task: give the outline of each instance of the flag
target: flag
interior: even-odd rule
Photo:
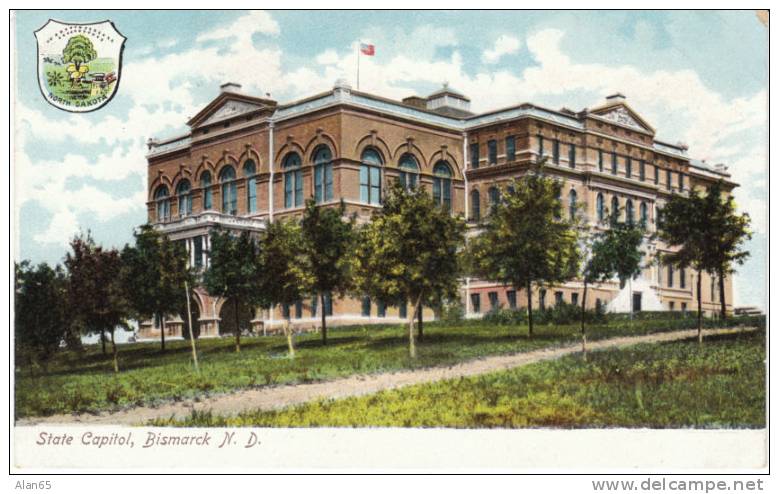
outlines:
[[[375,54],[375,46],[371,44],[360,43],[360,50],[362,54],[369,56],[374,56]]]

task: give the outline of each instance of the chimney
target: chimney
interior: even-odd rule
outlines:
[[[221,85],[220,86],[220,92],[223,93],[229,92],[234,93],[241,93],[241,88],[242,88],[241,84],[236,83],[232,82],[227,82]]]
[[[726,173],[729,167],[722,163],[717,163],[719,164],[715,164],[714,167],[715,171],[722,173]]]
[[[605,97],[608,104],[616,103],[621,102],[625,102],[626,98],[624,94],[618,92]]]

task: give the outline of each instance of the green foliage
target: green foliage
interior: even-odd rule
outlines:
[[[271,304],[290,305],[304,298],[309,293],[315,281],[304,249],[304,244],[301,226],[297,221],[275,221],[269,224],[261,243],[260,254],[260,265],[262,269],[262,291],[268,299],[266,302]]]
[[[61,341],[65,338],[71,321],[67,293],[67,278],[60,265],[52,268],[45,262],[33,267],[27,261],[15,265],[14,330],[15,358],[18,366],[25,362],[31,365],[47,367],[49,361],[57,351]]]
[[[630,222],[620,222],[612,215],[609,228],[596,234],[590,249],[590,256],[585,265],[583,272],[584,279],[589,283],[605,282],[617,275],[622,283],[639,275],[641,271],[641,261],[644,254],[640,248],[644,240],[644,226]]]
[[[97,58],[97,53],[90,39],[83,35],[77,35],[70,38],[69,39],[63,51],[63,61],[69,63],[74,63],[78,67],[82,64],[87,63]]]
[[[278,411],[242,413],[236,417],[219,417],[208,413],[194,415],[184,422],[158,421],[156,425],[287,427],[442,427],[467,428],[579,427],[726,428],[765,428],[765,332],[713,336],[710,346],[700,350],[693,341],[638,345],[620,350],[606,350],[592,353],[589,362],[574,356],[475,377],[455,379],[376,393],[372,395],[336,400],[322,400]]]
[[[47,72],[47,82],[49,86],[56,87],[60,85],[64,82],[64,78],[63,73],[54,71],[49,71],[51,72]]]

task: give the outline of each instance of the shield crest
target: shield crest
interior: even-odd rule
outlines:
[[[78,24],[62,22],[50,19],[47,23],[35,32],[38,54],[38,82],[43,96],[53,106],[69,112],[87,112],[97,110],[109,102],[116,93],[121,76],[122,52],[126,38],[119,32],[111,21]]]

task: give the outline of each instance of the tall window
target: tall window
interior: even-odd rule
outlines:
[[[488,140],[488,164],[493,165],[497,163],[497,144],[496,140]]]
[[[451,211],[451,180],[452,172],[447,162],[443,161],[440,161],[435,164],[433,171],[434,176],[433,181],[433,197],[435,202],[443,206],[447,211]]]
[[[243,167],[244,175],[246,177],[247,191],[247,210],[250,214],[257,210],[257,190],[256,167],[255,162],[251,159],[246,161]]]
[[[315,150],[313,159],[314,163],[314,194],[315,202],[320,203],[333,200],[333,173],[332,154],[330,150],[327,146],[321,145]]]
[[[498,293],[493,291],[489,292],[488,293],[488,297],[490,305],[490,310],[494,311],[498,309]]]
[[[370,317],[371,311],[371,301],[370,297],[366,296],[364,296],[362,300],[362,310],[361,312],[362,316],[366,317]]]
[[[498,187],[493,186],[488,189],[488,195],[490,206],[491,208],[495,208],[498,204],[500,200],[500,193]]]
[[[559,164],[560,154],[560,144],[559,140],[555,139],[553,142],[553,163],[555,164]]]
[[[634,208],[632,199],[628,199],[626,202],[626,222],[632,224],[634,221]]]
[[[470,199],[471,219],[474,221],[480,221],[480,194],[478,190],[475,189],[470,192]]]
[[[575,219],[577,210],[577,194],[575,190],[571,189],[569,193],[569,218],[572,222]]]
[[[285,192],[284,197],[284,204],[285,208],[301,206],[303,202],[303,185],[301,165],[301,160],[299,154],[292,152],[286,155],[282,163],[282,168],[284,172],[284,188]]]
[[[641,202],[640,207],[640,220],[642,225],[645,226],[648,222],[648,207],[646,203],[647,202]]]
[[[596,201],[597,217],[600,222],[604,221],[605,217],[604,204],[604,198],[602,193],[598,193]]]
[[[673,287],[673,266],[669,265],[667,267],[667,283],[668,287]]]
[[[190,182],[185,179],[180,181],[176,188],[176,193],[178,200],[178,210],[179,216],[186,216],[192,214],[191,189]]]
[[[681,268],[679,274],[680,278],[680,282],[679,284],[682,289],[686,288],[686,272],[684,268]]]
[[[470,143],[469,155],[471,169],[479,169],[479,161],[480,157],[479,155],[480,151],[478,142],[474,143]]]
[[[645,161],[641,160],[639,164],[639,177],[640,181],[644,181],[645,179]]]
[[[410,154],[404,154],[400,159],[399,164],[400,172],[399,179],[401,184],[405,189],[409,190],[417,186],[419,170],[418,162],[414,156]]]
[[[569,167],[571,168],[575,168],[576,164],[576,148],[575,144],[570,144],[569,147]]]
[[[612,197],[611,206],[611,217],[616,221],[619,217],[619,200],[617,196]]]
[[[603,172],[604,168],[603,151],[599,149],[598,152],[598,170],[599,172]]]
[[[202,199],[203,203],[203,210],[210,210],[212,207],[212,195],[211,184],[212,186],[211,172],[205,171],[201,176]]]
[[[220,173],[219,179],[221,184],[222,202],[222,213],[233,215],[237,214],[237,191],[236,176],[234,168],[228,165],[224,167]]]
[[[632,161],[631,157],[626,157],[625,159],[626,177],[631,179],[632,175]]]
[[[538,135],[538,157],[539,159],[543,157],[544,155],[544,139],[542,135]]]
[[[517,308],[517,304],[516,291],[514,290],[509,290],[506,292],[506,296],[508,303],[510,309],[515,309]]]
[[[672,182],[672,172],[669,168],[666,171],[666,181],[667,189],[671,191],[673,187]]]
[[[654,183],[655,185],[659,185],[660,177],[660,169],[656,164],[654,168],[655,172],[654,179]]]
[[[684,174],[681,172],[679,172],[678,177],[678,187],[681,192],[684,188]]]
[[[616,152],[612,152],[611,155],[611,173],[615,176],[618,172],[618,167],[617,156]]]
[[[510,136],[505,139],[506,151],[506,159],[510,162],[515,160],[516,154],[516,141],[514,136]]]
[[[166,185],[160,185],[157,189],[154,196],[156,203],[156,215],[157,221],[168,221],[170,218],[170,206],[169,191]]]
[[[480,313],[480,294],[478,293],[473,293],[470,295],[471,299],[471,304],[472,312],[475,313]]]
[[[381,169],[383,161],[379,153],[374,148],[368,148],[362,153],[360,171],[360,198],[362,203],[380,205],[381,203]]]

